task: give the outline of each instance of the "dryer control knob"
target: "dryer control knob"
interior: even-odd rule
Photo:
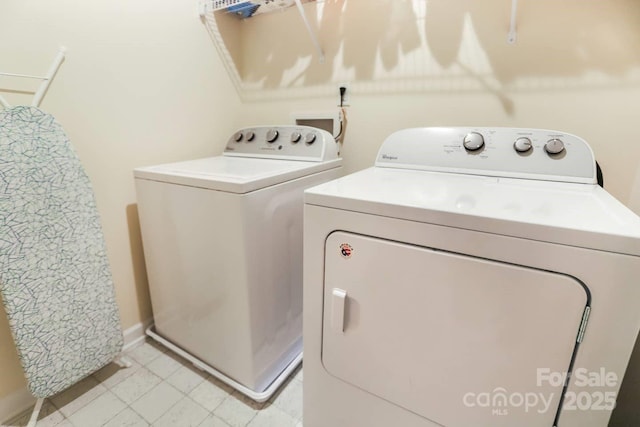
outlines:
[[[545,150],[548,154],[553,155],[561,153],[565,150],[565,147],[563,141],[559,139],[555,138],[550,140],[545,144]]]
[[[518,137],[514,143],[514,148],[517,152],[522,153],[528,152],[532,147],[532,143],[530,139],[526,137]]]
[[[255,137],[255,133],[252,131],[248,132],[247,131],[246,137],[247,141],[253,141]]]
[[[272,143],[278,139],[279,133],[276,129],[271,129],[267,132],[266,136],[267,142]]]
[[[314,133],[308,133],[305,137],[305,142],[308,144],[312,144],[315,142],[316,138],[316,134]]]
[[[296,143],[300,141],[301,137],[301,133],[297,132],[293,132],[291,135],[291,141],[292,143]]]
[[[243,133],[241,132],[237,132],[234,136],[235,143],[236,142],[240,142],[243,138]]]
[[[471,151],[476,151],[481,149],[484,145],[484,139],[481,133],[475,132],[470,132],[464,137],[463,141],[463,145],[466,150]]]

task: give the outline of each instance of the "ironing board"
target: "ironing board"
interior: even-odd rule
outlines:
[[[123,340],[118,310],[100,222],[90,182],[63,129],[52,116],[34,107],[19,106],[0,111],[0,294],[6,310],[10,327],[30,391],[40,401],[67,388],[115,359],[122,350]]]

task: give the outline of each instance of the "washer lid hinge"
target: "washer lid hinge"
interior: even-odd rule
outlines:
[[[577,343],[581,343],[583,340],[590,313],[590,306],[586,306],[583,314],[577,338]]]

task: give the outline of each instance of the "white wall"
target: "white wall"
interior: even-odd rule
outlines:
[[[151,317],[151,312],[138,228],[132,172],[133,167],[210,155],[220,152],[227,136],[235,129],[240,105],[238,97],[213,44],[197,14],[195,1],[171,0],[117,0],[84,2],[71,0],[1,0],[0,5],[0,71],[42,75],[47,70],[60,45],[68,47],[68,55],[41,106],[56,117],[66,130],[92,180],[102,221],[124,329]],[[24,389],[24,379],[9,332],[6,317],[2,314],[0,320],[0,399]],[[10,92],[13,88],[34,89],[38,84],[0,77],[0,93],[13,105],[30,102],[30,95]]]

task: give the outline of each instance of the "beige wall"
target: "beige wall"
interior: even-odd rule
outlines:
[[[206,30],[197,16],[196,2],[179,0],[116,0],[88,2],[70,0],[48,1],[1,0],[0,5],[0,71],[44,75],[61,44],[68,48],[68,55],[41,106],[56,117],[68,133],[93,183],[101,216],[124,329],[151,317],[146,279],[139,238],[132,173],[133,167],[220,153],[223,145],[220,135],[228,136],[235,128],[240,104],[237,94]],[[22,388],[24,380],[10,336],[5,314],[0,313],[0,398]],[[5,91],[13,88],[32,89],[38,85],[0,77],[0,92],[12,105],[30,102],[30,96]]]
[[[636,0],[548,0],[520,1],[517,45],[506,44],[511,1],[501,0],[327,0],[304,7],[319,33],[327,58],[320,64],[295,8],[234,23],[225,18],[222,32],[233,55],[220,54],[196,17],[196,0],[111,0],[102,2],[1,0],[0,5],[0,71],[39,73],[46,69],[59,44],[67,45],[70,52],[42,106],[64,124],[93,182],[105,230],[124,327],[140,322],[151,315],[139,242],[131,169],[136,166],[183,159],[220,152],[221,139],[238,126],[289,122],[292,111],[335,109],[339,82],[349,82],[351,89],[344,153],[347,172],[370,166],[383,139],[394,130],[414,126],[467,125],[541,127],[576,133],[590,142],[605,173],[606,186],[614,195],[640,213],[640,144],[636,143],[637,104],[640,99],[640,3]],[[0,315],[0,398],[24,384],[4,318]],[[5,94],[17,103],[25,98],[18,94]],[[0,80],[0,88],[9,89],[8,80]],[[240,91],[243,103],[237,98],[234,83]]]
[[[520,1],[517,24],[519,37],[515,46],[506,43],[511,2],[502,0],[376,0],[327,0],[306,6],[307,15],[313,20],[326,54],[325,63],[319,62],[296,10],[260,16],[238,23],[241,43],[237,46],[237,33],[222,27],[222,37],[234,38],[233,64],[242,78],[242,93],[245,100],[242,119],[245,124],[289,121],[290,111],[335,108],[339,83],[348,82],[351,86],[348,129],[345,139],[344,155],[347,171],[353,171],[371,165],[378,147],[387,135],[397,129],[414,126],[472,125],[537,127],[561,130],[582,136],[591,144],[604,170],[607,188],[617,197],[640,212],[640,144],[635,143],[637,115],[635,106],[640,99],[640,2],[633,0],[590,1],[578,0],[550,0]]]

